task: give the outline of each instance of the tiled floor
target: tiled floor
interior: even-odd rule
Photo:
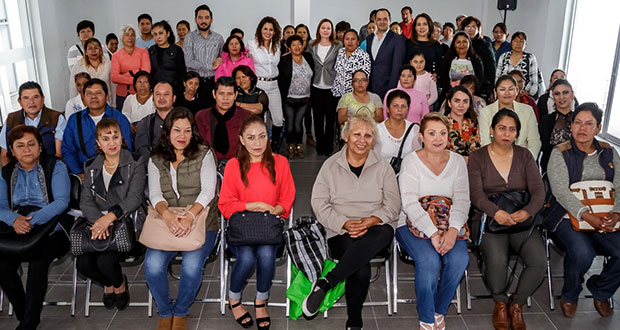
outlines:
[[[122,312],[107,310],[101,307],[91,307],[89,318],[84,316],[85,284],[80,280],[77,296],[77,312],[75,317],[70,317],[70,307],[45,306],[43,311],[41,324],[38,329],[97,330],[155,329],[157,322],[157,314],[148,319],[146,307],[131,307]],[[552,312],[549,307],[548,289],[545,281],[532,297],[532,306],[524,309],[525,319],[529,329],[620,329],[620,312],[603,320],[595,310],[590,299],[581,299],[577,314],[573,320],[564,317],[559,309],[559,300],[555,299],[556,309]],[[291,166],[297,189],[295,208],[295,217],[311,214],[310,199],[312,184],[324,158],[313,154],[314,150],[308,150],[306,158],[292,160]],[[456,314],[456,308],[452,305],[446,319],[448,329],[492,329],[491,316],[493,303],[490,299],[472,300],[472,310],[466,309],[465,285],[461,285],[462,313]],[[365,329],[417,329],[418,319],[414,304],[398,304],[398,314],[387,316],[387,307],[366,307],[363,312]],[[274,307],[269,309],[272,317],[272,329],[343,329],[347,311],[343,308],[332,309],[327,320],[321,315],[312,320],[299,319],[294,320],[284,317],[284,308]],[[219,313],[219,303],[195,303],[190,309],[189,329],[241,329],[232,318],[228,310],[224,316]],[[219,262],[207,263],[203,284],[197,298],[215,298],[219,296]],[[371,286],[368,301],[380,301],[386,299],[384,270],[373,268],[373,273],[378,272],[378,278]],[[66,259],[51,268],[50,279],[71,280],[71,259]],[[69,300],[71,286],[50,284],[47,299]],[[8,302],[5,298],[0,315],[0,329],[14,329],[17,324],[13,316],[8,316]],[[144,284],[133,284],[131,288],[131,301],[146,301],[148,291]],[[144,281],[144,275],[141,264],[124,268],[131,281]],[[414,297],[413,283],[399,282],[399,297]],[[413,266],[399,261],[398,274],[402,277],[413,276]],[[284,287],[275,285],[272,291],[271,302],[284,301]],[[486,294],[482,280],[473,277],[471,284],[473,294]],[[554,252],[552,259],[553,274],[562,274],[561,256]],[[276,278],[284,280],[286,264],[282,262],[278,265]],[[554,278],[554,293],[559,294],[563,280]],[[101,299],[101,287],[93,286],[93,299]],[[254,286],[250,283],[246,291],[246,299],[252,299]],[[600,272],[601,263],[598,259],[590,273]],[[170,279],[171,291],[176,292],[177,280]],[[470,265],[471,273],[478,273],[473,260]],[[616,294],[616,301],[620,301],[620,295]]]

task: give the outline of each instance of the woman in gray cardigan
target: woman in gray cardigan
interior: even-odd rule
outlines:
[[[333,95],[331,91],[336,75],[335,64],[338,52],[342,45],[336,38],[336,34],[332,23],[329,19],[325,18],[319,22],[317,29],[316,36],[308,50],[312,55],[314,62],[314,75],[311,92],[312,113],[314,114],[314,125],[316,137],[316,147],[318,155],[330,155],[332,151],[333,137],[333,128],[335,124],[336,112],[338,98]],[[311,113],[307,110],[305,120],[305,124],[307,137],[307,143],[310,144],[312,118]]]
[[[81,194],[80,205],[83,215],[91,225],[91,239],[106,239],[110,234],[110,227],[115,221],[140,209],[144,202],[144,188],[146,183],[145,166],[146,159],[127,150],[121,132],[118,122],[112,118],[104,118],[96,125],[96,141],[98,149],[98,155],[86,162],[84,166],[84,187]],[[115,307],[121,310],[125,308],[129,301],[129,296],[126,277],[122,273],[120,262],[122,256],[119,252],[107,251],[95,253],[88,253],[77,257],[77,268],[82,274],[104,286],[103,302],[106,308],[111,309]]]
[[[377,155],[372,149],[377,133],[376,123],[367,113],[353,115],[345,124],[342,133],[346,146],[329,158],[322,166],[314,184],[311,199],[312,208],[318,219],[327,229],[329,254],[339,260],[337,266],[324,277],[314,283],[311,293],[303,302],[303,311],[306,316],[311,316],[317,313],[320,305],[329,289],[346,279],[345,290],[348,320],[345,325],[350,329],[362,329],[362,308],[368,292],[371,273],[369,261],[390,246],[394,235],[394,227],[398,218],[401,206],[401,202],[398,185],[395,174],[389,163]]]

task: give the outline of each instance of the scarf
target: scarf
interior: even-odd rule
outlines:
[[[215,129],[212,133],[212,143],[215,150],[221,154],[224,155],[228,153],[230,147],[228,133],[226,123],[229,120],[235,115],[236,111],[236,107],[234,105],[223,114],[222,114],[217,110],[217,106],[213,106],[211,109],[211,113],[213,117],[216,121]]]

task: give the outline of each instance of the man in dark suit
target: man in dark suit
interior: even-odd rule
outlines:
[[[405,57],[405,44],[406,40],[400,35],[393,33],[389,28],[391,21],[391,15],[387,8],[377,10],[375,22],[377,28],[375,33],[369,35],[366,40],[368,52],[372,63],[369,90],[377,94],[383,99],[388,90],[396,87],[399,79],[399,71]]]

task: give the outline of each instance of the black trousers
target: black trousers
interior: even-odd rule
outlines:
[[[53,260],[66,254],[69,249],[69,241],[65,233],[61,231],[57,231],[51,235],[44,238],[31,250],[26,253],[15,255],[4,254],[0,255],[0,286],[7,296],[14,309],[17,320],[20,321],[18,329],[24,330],[29,329],[35,329],[40,322],[40,316],[47,288],[49,267]],[[26,285],[25,291],[24,289],[21,278],[18,274],[18,269],[22,262],[28,262],[28,270]]]
[[[77,257],[77,267],[78,271],[88,278],[89,278],[102,285],[108,287],[112,286],[118,288],[122,285],[124,280],[122,274],[122,269],[120,264],[121,258],[121,254],[117,252],[105,251],[106,252],[94,253],[88,253]]]
[[[283,108],[285,116],[286,136],[287,142],[290,144],[298,144],[302,143],[303,137],[303,131],[302,122],[304,119],[304,115],[308,113],[307,109],[309,105],[310,101],[308,97],[302,98],[292,98],[288,97],[283,104]],[[312,131],[307,130],[307,134]]]
[[[333,152],[333,146],[334,132],[337,109],[338,98],[333,95],[330,89],[320,89],[312,86],[311,93],[312,111],[314,115],[314,124],[317,146],[316,144],[317,153],[328,155]]]
[[[369,229],[367,233],[360,238],[351,238],[349,234],[344,234],[333,237],[328,240],[328,244],[330,251],[332,257],[338,259],[338,264],[332,271],[325,276],[330,285],[334,285],[346,279],[345,288],[345,292],[348,318],[346,327],[363,326],[362,313],[363,304],[366,298],[370,284],[371,272],[370,261],[380,252],[388,247],[392,242],[394,235],[394,229],[389,225],[378,225]]]

